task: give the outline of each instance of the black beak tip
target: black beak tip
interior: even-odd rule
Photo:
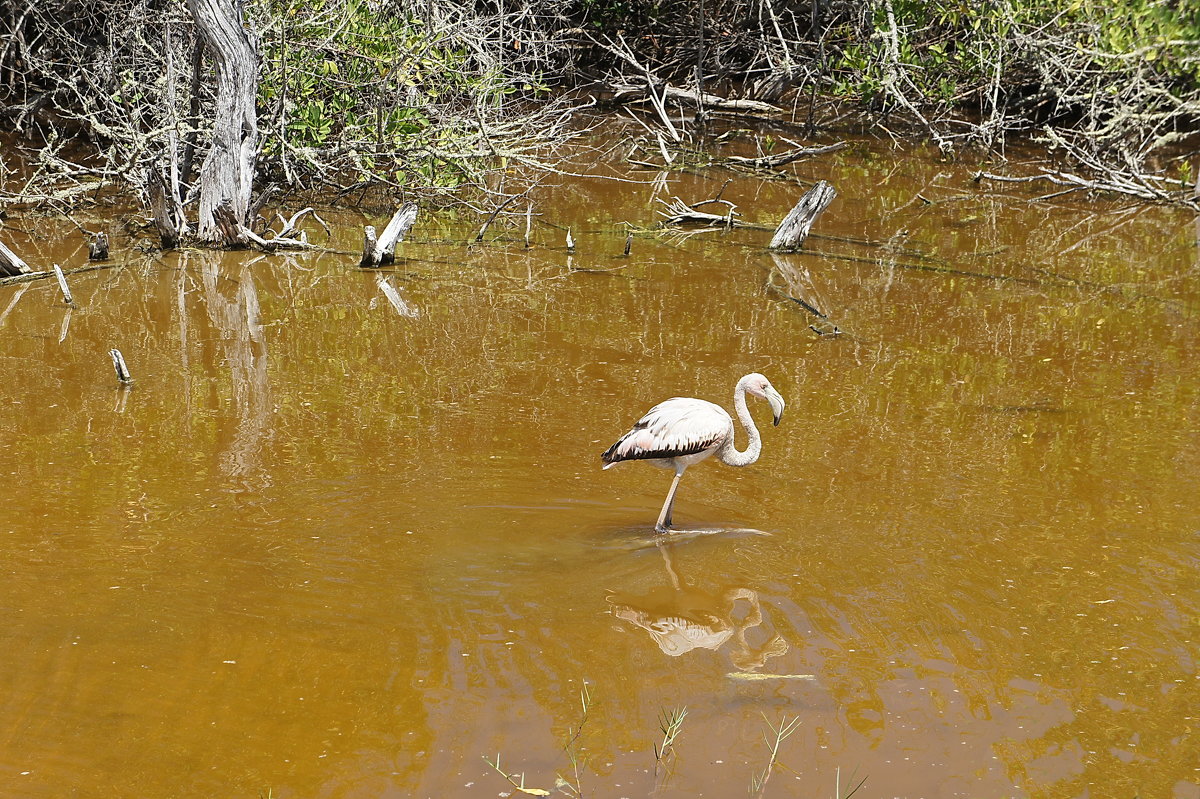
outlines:
[[[773,418],[773,426],[778,426],[780,422],[781,416],[777,416]]]

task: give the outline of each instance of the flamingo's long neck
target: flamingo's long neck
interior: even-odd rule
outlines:
[[[739,381],[735,389],[734,400],[734,406],[737,417],[747,432],[748,440],[748,447],[743,451],[737,451],[732,436],[726,446],[716,453],[718,458],[727,465],[738,467],[750,465],[758,460],[761,450],[761,440],[759,432],[748,409],[745,397],[746,389],[743,381]]]

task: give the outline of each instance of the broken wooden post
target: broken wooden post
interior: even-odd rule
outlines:
[[[0,242],[0,277],[13,277],[35,271],[15,253],[2,242]]]
[[[109,241],[105,232],[97,232],[92,238],[89,244],[89,260],[94,261],[103,261],[109,259]]]
[[[772,250],[794,250],[799,249],[810,230],[816,218],[824,211],[837,195],[836,190],[827,181],[821,180],[816,183],[800,200],[779,225],[769,246]]]
[[[120,350],[113,348],[109,352],[112,359],[117,378],[123,385],[130,385],[133,381]]]
[[[531,245],[531,234],[532,212],[532,204],[528,204],[526,214],[524,240],[524,246],[527,250]]]
[[[415,222],[418,210],[416,203],[410,201],[405,203],[398,209],[382,232],[376,237],[376,232],[373,226],[365,226],[364,231],[364,249],[360,267],[373,267],[394,263],[396,245],[404,237]]]
[[[69,306],[73,306],[73,299],[64,274],[58,264],[53,264],[53,269],[65,303]]]
[[[631,248],[633,240],[633,232],[628,230],[623,253],[625,257],[626,256],[630,256]]]

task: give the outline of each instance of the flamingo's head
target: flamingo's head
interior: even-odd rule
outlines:
[[[772,408],[774,425],[778,425],[785,409],[785,402],[781,395],[777,392],[765,376],[758,373],[752,373],[742,379],[748,393],[766,400]]]

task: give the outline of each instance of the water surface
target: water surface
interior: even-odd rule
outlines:
[[[1033,202],[1035,187],[977,187],[968,167],[868,143],[794,168],[794,178],[831,180],[840,193],[800,255],[767,255],[768,230],[653,232],[660,198],[732,200],[744,219],[774,226],[805,186],[716,169],[666,175],[599,163],[635,181],[571,180],[537,194],[532,248],[522,247],[523,219],[495,226],[478,246],[474,216],[422,215],[393,270],[360,272],[355,256],[139,252],[124,213],[77,220],[113,232],[116,268],[74,275],[70,310],[51,281],[0,287],[0,468],[9,486],[0,518],[0,709],[2,796],[472,797],[516,792],[483,758],[548,790],[560,775],[591,796],[737,796],[754,790],[768,763],[770,728],[796,719],[764,794],[829,796],[866,776],[861,796],[1200,796],[1200,742],[1197,738],[1200,526],[1200,314],[1196,228],[1178,211],[1095,200]],[[765,439],[759,463],[737,470],[710,461],[688,471],[675,509],[678,526],[704,533],[656,541],[651,530],[671,475],[636,463],[601,472],[598,454],[657,400],[691,394],[731,406],[733,383],[750,370],[767,374],[789,403],[777,429],[764,402],[751,404]],[[70,221],[14,213],[1,235],[37,266],[83,264],[84,240]],[[351,252],[383,210],[322,212],[337,230],[332,246]],[[656,764],[662,713],[688,710],[671,756]],[[106,351],[120,347],[136,379],[131,390],[117,387]],[[630,258],[622,258],[627,223],[639,227]],[[567,225],[579,243],[573,255],[562,244]]]

